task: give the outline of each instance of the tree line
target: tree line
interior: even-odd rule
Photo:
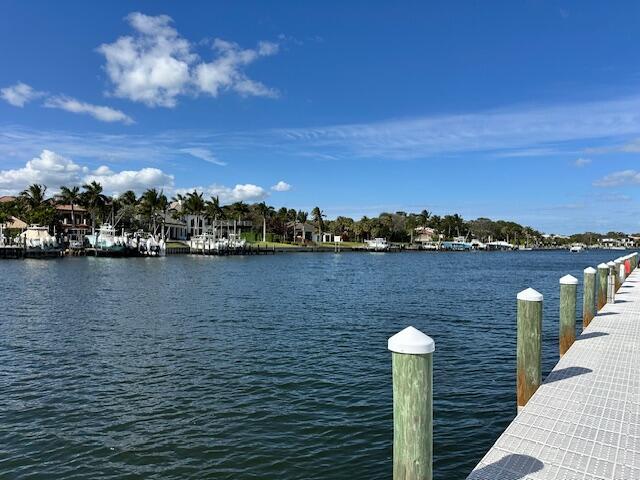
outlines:
[[[32,184],[19,194],[14,201],[0,203],[0,223],[5,223],[11,215],[28,223],[53,227],[58,221],[55,204],[71,205],[71,222],[75,224],[76,207],[83,207],[89,214],[92,229],[106,221],[126,229],[146,229],[157,234],[167,218],[181,219],[186,215],[192,215],[197,225],[223,220],[238,219],[252,222],[252,233],[254,238],[275,241],[292,241],[309,226],[317,231],[341,236],[345,241],[359,241],[381,237],[393,242],[412,242],[419,232],[433,232],[434,240],[461,237],[483,241],[502,240],[515,244],[530,245],[562,244],[576,242],[591,244],[605,237],[620,238],[626,235],[620,231],[603,234],[589,232],[573,235],[567,238],[547,237],[534,228],[509,221],[480,218],[468,221],[457,213],[440,216],[426,210],[415,213],[401,211],[395,212],[384,212],[375,217],[364,216],[358,220],[345,216],[329,220],[320,207],[313,208],[311,212],[284,207],[277,209],[263,202],[249,204],[239,201],[224,205],[216,195],[206,198],[203,192],[194,191],[169,197],[163,191],[154,188],[148,189],[139,196],[130,190],[114,197],[104,194],[102,185],[94,181],[80,186],[61,186],[57,195],[47,198],[47,187],[40,184]]]

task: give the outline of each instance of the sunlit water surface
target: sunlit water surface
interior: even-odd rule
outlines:
[[[515,414],[515,294],[530,285],[544,294],[544,373],[557,362],[558,279],[569,272],[581,280],[583,268],[614,258],[619,252],[596,251],[573,254],[566,252],[349,254],[287,254],[259,257],[211,258],[176,256],[158,259],[69,258],[51,261],[1,261],[0,269],[0,479],[149,479],[389,479],[392,465],[392,418],[391,359],[386,347],[387,338],[410,324],[435,338],[434,377],[434,477],[441,479],[464,479]]]

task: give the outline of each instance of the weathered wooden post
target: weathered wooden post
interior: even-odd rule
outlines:
[[[615,263],[612,261],[607,263],[609,270],[608,274],[607,293],[607,303],[615,303]]]
[[[561,357],[564,355],[575,341],[576,335],[576,314],[577,288],[578,280],[574,277],[570,275],[566,275],[560,279],[560,291],[559,334],[559,348]]]
[[[597,311],[601,310],[607,302],[607,285],[609,269],[608,265],[606,263],[602,263],[597,266],[598,276],[597,303]]]
[[[432,480],[432,426],[433,422],[432,405],[432,383],[433,353],[435,349],[435,343],[429,336],[410,326],[388,339],[388,349],[392,352],[393,396],[394,434],[393,453],[393,480]]]
[[[620,281],[620,286],[625,282],[626,278],[625,264],[625,260],[622,260],[620,264],[618,266]]]
[[[517,294],[517,404],[519,413],[541,384],[541,340],[543,295],[531,288],[529,288]]]
[[[584,270],[583,305],[583,329],[587,328],[589,324],[595,315],[596,284],[596,275],[597,271],[593,267],[589,267]]]
[[[613,263],[614,263],[614,272],[615,288],[615,292],[617,292],[621,286],[620,269],[621,260],[620,259],[616,259]]]

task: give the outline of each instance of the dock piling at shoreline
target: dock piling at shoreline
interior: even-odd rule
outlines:
[[[394,435],[393,446],[393,480],[432,480],[433,460],[433,353],[435,349],[435,343],[429,336],[410,326],[388,339],[388,348],[392,353]]]
[[[589,267],[584,270],[583,303],[583,329],[588,327],[589,324],[595,315],[596,289],[596,275],[597,271],[593,267]]]
[[[615,302],[616,262],[598,265],[598,304],[604,279],[608,301],[590,321],[588,311],[583,318],[584,331],[566,351],[558,363],[533,395],[492,447],[468,476],[466,480],[508,480],[529,478],[539,480],[554,480],[560,478],[593,478],[629,480],[640,477],[640,443],[636,442],[634,433],[640,426],[637,410],[637,400],[640,396],[640,384],[634,381],[640,374],[640,365],[637,360],[640,350],[640,274],[635,271],[638,264],[638,254],[634,253],[618,259],[620,282],[625,292],[625,301]],[[592,308],[596,279],[595,270],[590,267],[585,270],[584,309]],[[574,293],[566,287],[577,287],[577,282],[567,281],[561,284],[561,324],[567,320],[572,306],[566,304]]]
[[[575,341],[576,323],[576,314],[577,290],[578,280],[574,277],[570,275],[566,275],[560,279],[560,296],[559,319],[559,352],[561,357],[565,354]]]
[[[533,395],[541,383],[541,357],[542,335],[543,296],[531,287],[517,294],[517,407],[519,412]]]

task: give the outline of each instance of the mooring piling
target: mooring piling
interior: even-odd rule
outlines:
[[[432,480],[433,441],[432,437],[433,421],[432,407],[433,397],[433,353],[436,347],[433,339],[411,326],[410,326],[388,339],[388,348],[392,353],[393,397],[394,436],[393,449],[393,480]]]
[[[616,293],[619,289],[621,285],[622,281],[620,274],[620,265],[622,264],[622,260],[619,258],[615,260],[614,261],[614,271],[615,287],[615,291]]]
[[[543,295],[531,288],[529,288],[517,294],[517,401],[518,413],[522,409],[541,384],[541,347],[542,317]]]
[[[601,310],[607,302],[607,284],[609,271],[609,267],[606,263],[602,263],[597,266],[598,278],[597,301],[597,311]]]
[[[615,274],[615,263],[611,261],[607,263],[609,269],[608,273],[607,288],[607,303],[615,303],[615,287],[616,283]]]
[[[560,356],[563,356],[575,341],[576,335],[576,314],[577,290],[578,280],[574,277],[570,275],[566,275],[560,279],[560,296],[559,319],[559,346]]]
[[[596,275],[597,271],[593,267],[589,267],[583,270],[584,277],[583,296],[583,329],[587,327],[595,315],[596,284]]]

